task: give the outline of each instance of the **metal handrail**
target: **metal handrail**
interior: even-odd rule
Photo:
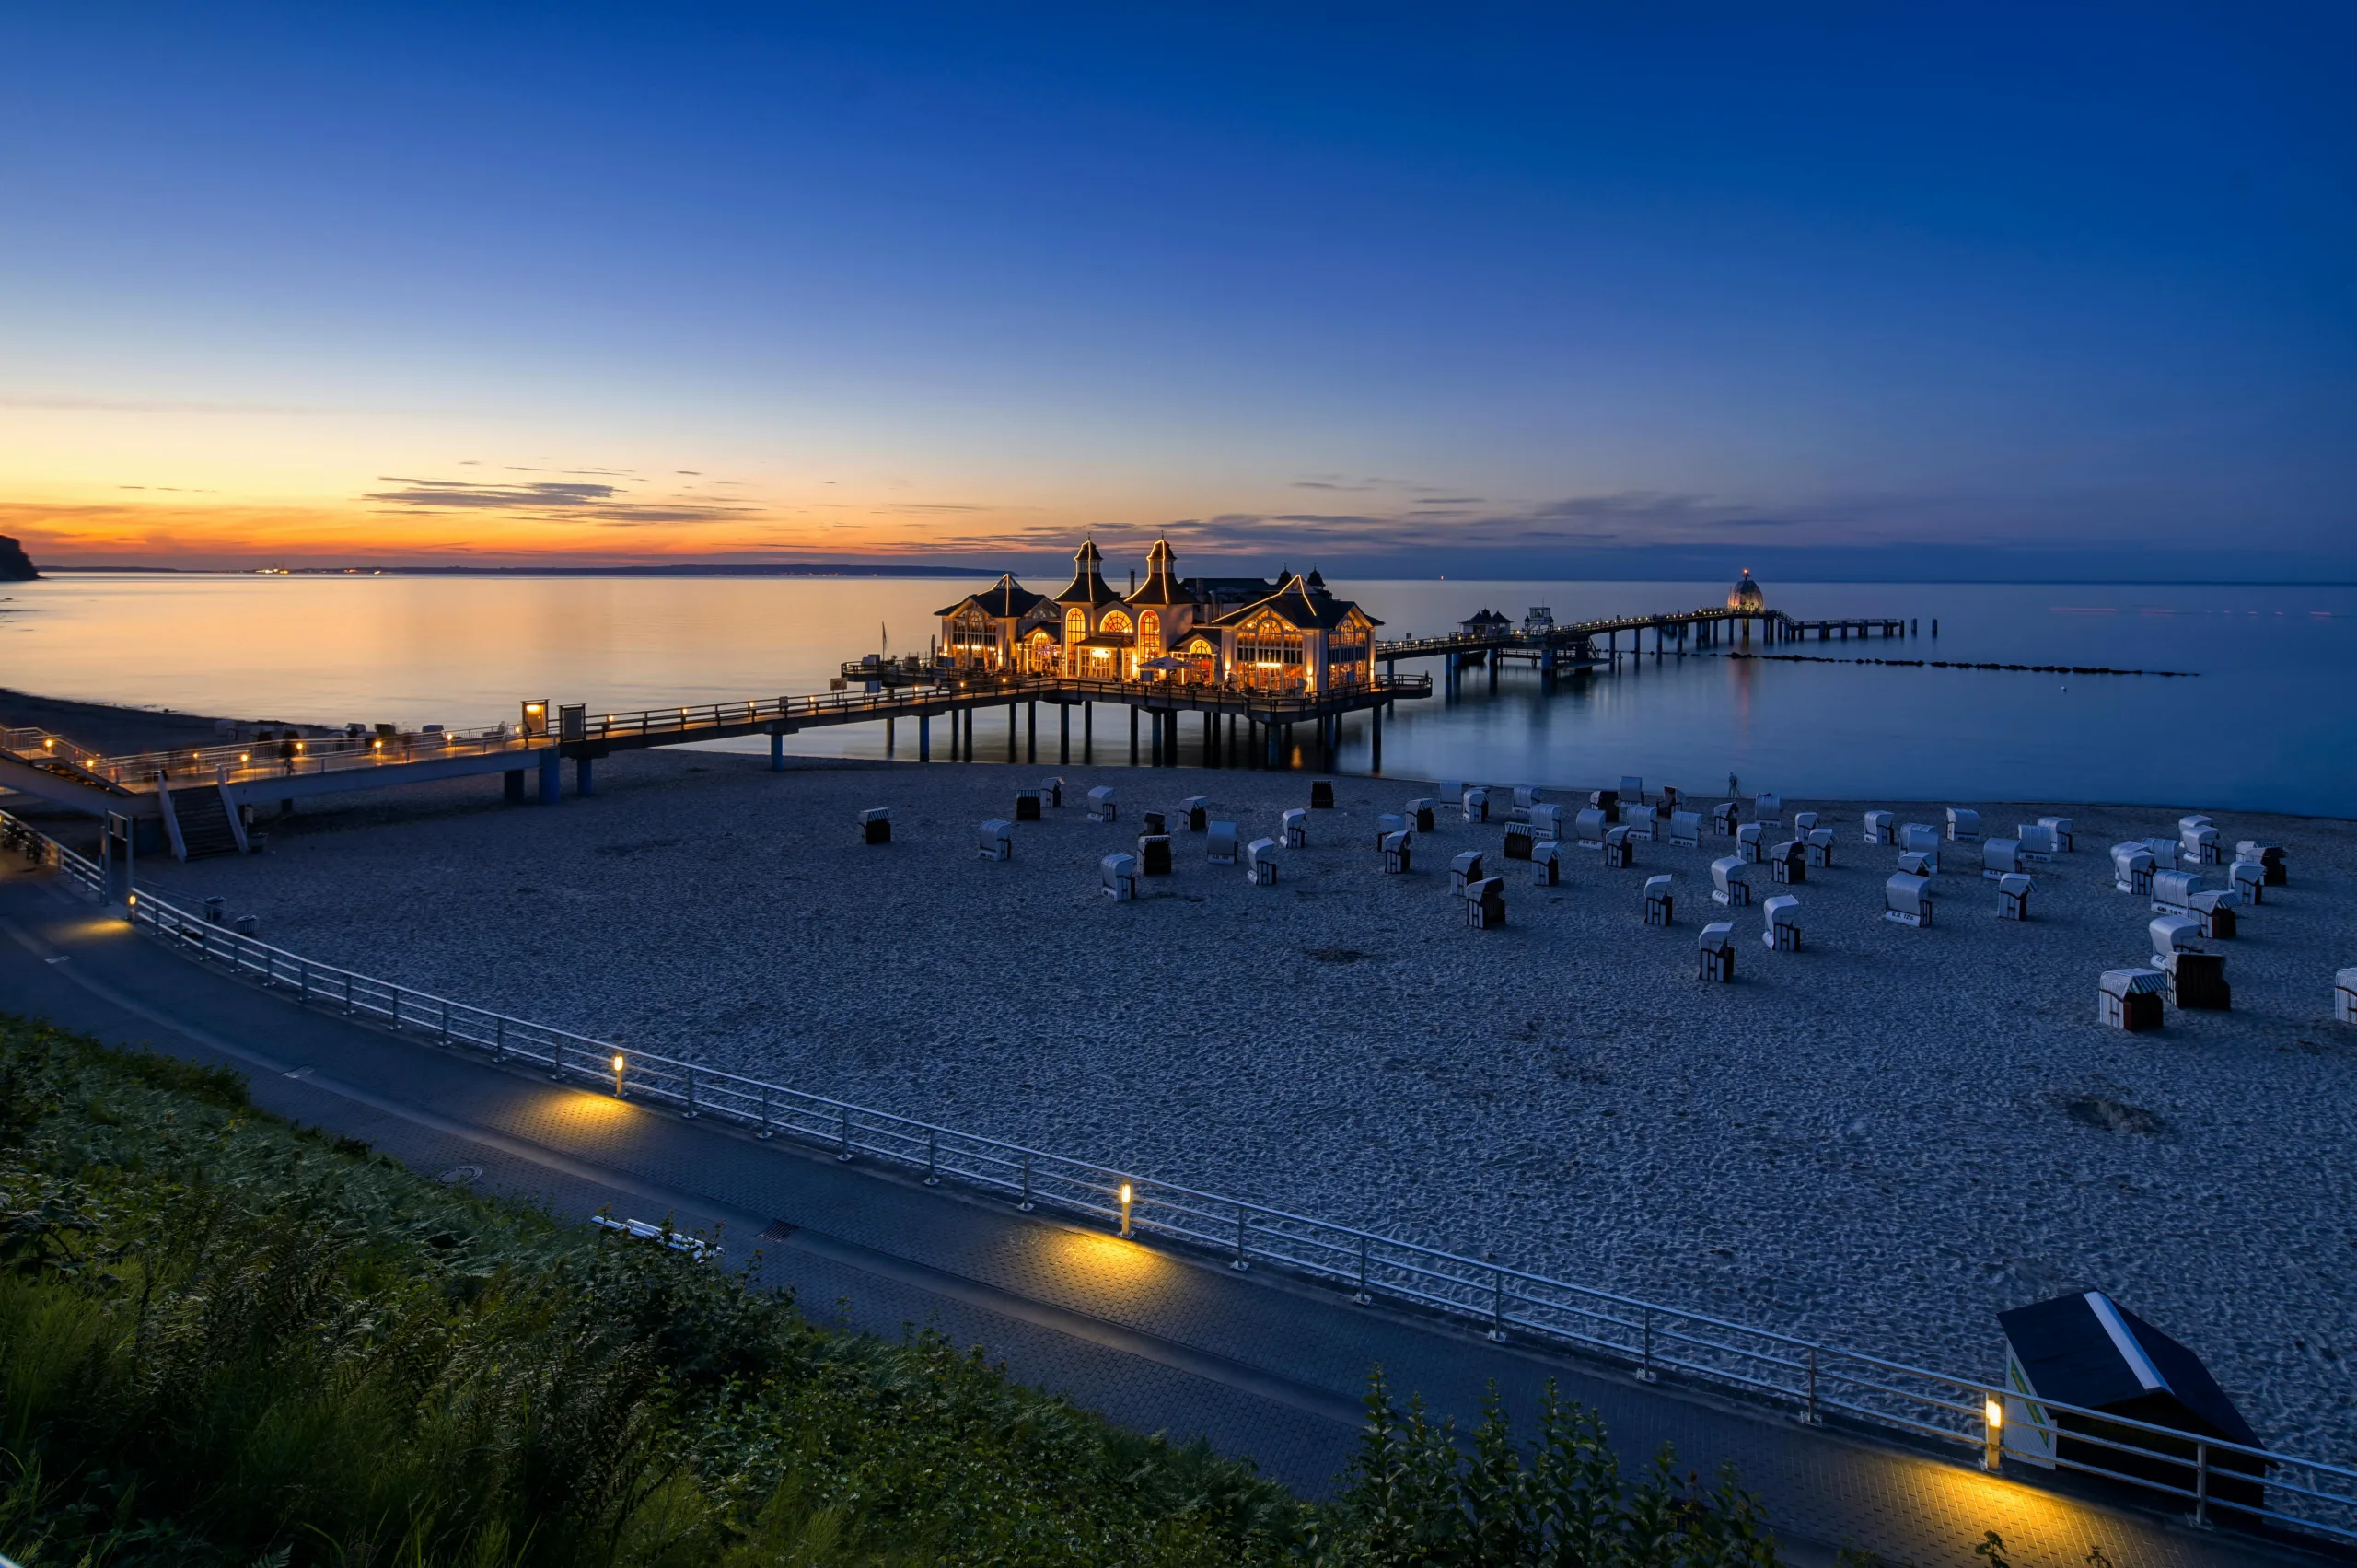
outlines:
[[[1109,1226],[1122,1222],[1125,1187],[1131,1229],[1207,1250],[1241,1268],[1265,1264],[1485,1327],[1494,1338],[1518,1334],[1634,1365],[1643,1378],[1669,1373],[1766,1398],[1813,1422],[1834,1416],[1980,1451],[2002,1464],[2003,1456],[1982,1412],[1991,1400],[2035,1411],[2026,1428],[2048,1439],[2054,1468],[2129,1485],[2181,1503],[2205,1521],[2216,1511],[2357,1542],[2357,1469],[2058,1401],[2026,1400],[1999,1385],[1614,1293],[1471,1257],[597,1040],[311,960],[188,913],[146,889],[130,894],[129,919],[176,950],[319,1005],[545,1071],[552,1080],[595,1084],[621,1096],[815,1144],[843,1158],[872,1157],[923,1174],[928,1183],[950,1179]],[[93,896],[103,897],[102,869],[2,812],[0,837],[60,867]],[[2190,1489],[2060,1453],[2061,1440],[2190,1469]],[[2295,1499],[2301,1513],[2217,1496],[2217,1475]],[[2192,1452],[2187,1461],[2126,1439],[2139,1434]],[[2094,1425],[2064,1428],[2059,1416]]]

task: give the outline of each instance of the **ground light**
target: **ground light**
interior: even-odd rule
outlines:
[[[611,1065],[614,1080],[614,1091],[617,1098],[622,1097],[624,1090],[624,1077],[626,1063],[624,1055],[618,1052],[612,1057]]]
[[[1984,1421],[1984,1445],[1983,1466],[1988,1471],[1997,1472],[2002,1467],[2002,1432],[2004,1415],[2003,1404],[1996,1397],[1984,1397],[1983,1413]]]
[[[1132,1216],[1133,1202],[1133,1191],[1131,1183],[1124,1182],[1120,1186],[1119,1194],[1120,1209],[1120,1235],[1125,1239],[1132,1237]]]

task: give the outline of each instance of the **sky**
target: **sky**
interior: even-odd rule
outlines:
[[[875,561],[1055,567],[1085,531],[1113,550],[1167,534],[1188,563],[1281,558],[1352,575],[1976,576],[2357,580],[2357,9],[2344,6],[0,6],[0,526],[44,562],[198,565]]]

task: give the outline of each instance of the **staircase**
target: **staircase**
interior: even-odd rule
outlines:
[[[220,789],[209,784],[171,787],[169,806],[178,829],[176,848],[184,861],[240,853],[241,844]]]

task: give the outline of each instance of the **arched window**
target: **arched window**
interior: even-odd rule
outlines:
[[[1078,642],[1087,636],[1086,616],[1083,610],[1074,607],[1067,611],[1065,619],[1066,636],[1068,641]]]
[[[1115,610],[1108,613],[1101,623],[1100,630],[1108,634],[1123,634],[1132,632],[1132,624],[1127,615],[1120,611]]]
[[[1141,652],[1151,654],[1159,651],[1160,644],[1161,623],[1158,612],[1149,610],[1142,612],[1139,621],[1139,645]]]

